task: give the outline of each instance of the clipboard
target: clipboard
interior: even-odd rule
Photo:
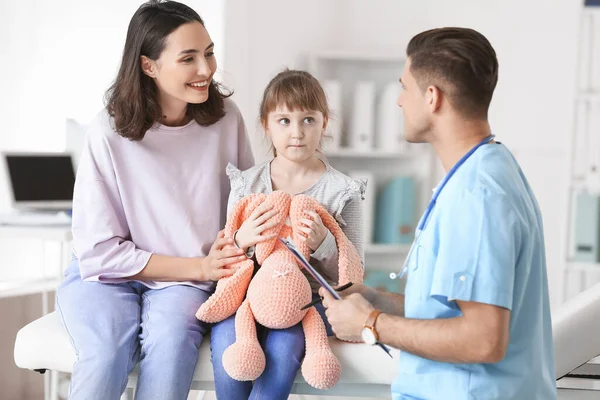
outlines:
[[[296,247],[291,239],[284,239],[278,236],[278,238],[284,245],[302,264],[317,281],[323,287],[336,299],[341,301],[341,297],[336,290],[332,288],[317,270],[313,267],[310,264],[302,254]],[[392,358],[393,357],[389,349],[385,345],[381,343],[376,344]]]
[[[341,297],[338,293],[323,277],[306,259],[290,239],[287,240],[280,237],[278,238],[288,249],[302,264],[318,283],[322,286],[337,300],[341,300]]]

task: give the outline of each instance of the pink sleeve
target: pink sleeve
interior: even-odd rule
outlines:
[[[93,125],[89,128],[79,166],[74,189],[72,226],[75,252],[79,261],[82,279],[89,281],[119,282],[129,280],[123,279],[139,273],[146,265],[152,253],[137,248],[130,238],[129,228],[124,214],[107,138],[101,130],[109,128],[98,118]]]

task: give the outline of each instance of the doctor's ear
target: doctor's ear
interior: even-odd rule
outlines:
[[[429,108],[432,113],[438,111],[441,106],[442,98],[443,94],[441,90],[437,86],[431,85],[426,89],[425,96],[426,102]]]
[[[157,66],[155,61],[145,56],[141,56],[140,58],[140,62],[143,73],[148,76],[152,78],[156,78],[156,74]]]

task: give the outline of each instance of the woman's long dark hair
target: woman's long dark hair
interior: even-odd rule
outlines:
[[[142,140],[145,134],[162,116],[162,111],[158,102],[158,93],[156,85],[151,78],[143,73],[140,63],[141,55],[153,60],[158,59],[165,47],[166,38],[180,26],[186,23],[199,22],[204,25],[203,21],[195,11],[186,5],[173,1],[152,0],[142,5],[133,16],[129,25],[120,68],[116,79],[106,93],[106,106],[114,121],[114,128],[120,135],[131,140]],[[223,92],[221,85],[213,80],[209,85],[207,102],[197,104],[188,104],[187,115],[203,126],[213,125],[225,115],[224,100],[232,94]]]

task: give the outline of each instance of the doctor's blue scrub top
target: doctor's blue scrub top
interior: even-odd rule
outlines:
[[[505,359],[495,364],[456,364],[432,361],[404,352],[400,353],[399,374],[392,386],[393,399],[456,400],[551,400],[557,398],[551,321],[542,219],[536,199],[520,167],[508,149],[501,143],[490,143],[483,146],[470,156],[449,181],[440,194],[436,204],[408,262],[408,277],[405,293],[405,317],[415,319],[443,319],[461,316],[456,300],[484,303],[510,309],[510,339]]]

